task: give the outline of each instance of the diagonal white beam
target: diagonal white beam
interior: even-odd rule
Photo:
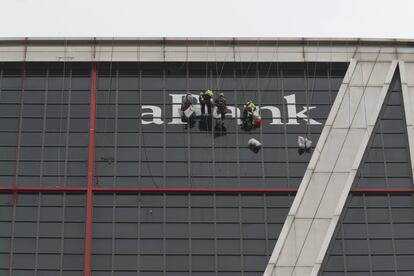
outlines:
[[[399,61],[399,68],[400,72],[401,84],[403,98],[404,110],[406,121],[407,133],[409,145],[410,153],[410,157],[412,169],[412,173],[414,176],[414,114],[414,62],[409,62]]]
[[[398,62],[372,62],[352,60],[343,81],[305,174],[266,269],[264,276],[288,275],[300,276],[317,275],[342,211],[344,205],[371,134],[387,93]]]

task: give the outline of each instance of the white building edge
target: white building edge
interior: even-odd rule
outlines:
[[[341,39],[217,38],[27,38],[2,38],[0,42],[0,62],[13,62],[62,61],[81,62],[136,61],[173,62],[179,61],[206,62],[348,62],[349,66],[309,164],[266,269],[264,276],[278,275],[314,276],[318,274],[337,225],[356,174],[382,106],[395,71],[399,69],[401,81],[411,159],[414,160],[414,40],[386,39]]]

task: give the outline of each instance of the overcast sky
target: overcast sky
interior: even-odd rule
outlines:
[[[414,38],[414,0],[249,0],[117,0],[0,0],[0,37],[56,37],[89,37],[93,36],[120,37],[270,37],[351,37],[374,38]]]

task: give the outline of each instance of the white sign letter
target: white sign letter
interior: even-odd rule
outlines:
[[[161,120],[162,112],[161,108],[157,106],[148,105],[144,105],[143,104],[142,109],[151,109],[152,112],[145,112],[147,113],[142,112],[141,115],[141,123],[144,125],[151,124],[153,123],[158,125],[163,124],[163,121]],[[145,116],[152,116],[152,120],[150,121],[145,121],[143,117]]]
[[[287,125],[297,125],[299,124],[297,120],[297,118],[303,119],[307,123],[309,119],[309,124],[314,125],[321,125],[321,123],[309,118],[309,117],[310,116],[303,114],[317,107],[313,106],[305,107],[304,105],[302,111],[298,112],[296,110],[296,103],[295,94],[293,94],[284,97],[286,101],[287,105],[288,113],[288,120]]]
[[[282,124],[281,121],[281,113],[279,109],[279,108],[272,106],[262,106],[264,107],[260,107],[259,110],[267,110],[271,111],[272,115],[272,123],[271,121],[270,125],[278,125]]]
[[[242,124],[241,120],[239,119],[240,117],[240,109],[235,107],[236,106],[227,106],[228,111],[231,111],[226,114],[228,114],[233,118],[237,118],[237,124],[240,125]]]
[[[302,119],[307,122],[308,122],[308,118],[309,120],[309,124],[314,125],[320,125],[323,124],[315,120],[311,119],[308,116],[303,113],[305,113],[311,110],[317,108],[314,106],[310,106],[308,107],[302,106],[303,110],[298,113],[297,112],[297,117]]]
[[[172,121],[167,124],[185,124],[185,123],[181,121],[181,119],[180,115],[178,111],[181,107],[182,101],[182,97],[186,96],[186,94],[169,94],[172,98],[172,113],[171,111],[172,117]]]

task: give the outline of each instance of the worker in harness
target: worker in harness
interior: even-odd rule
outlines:
[[[244,104],[243,117],[245,119],[253,116],[253,112],[257,111],[256,110],[256,106],[252,101],[248,101]]]
[[[215,105],[217,109],[217,113],[220,117],[221,115],[221,123],[223,124],[224,122],[225,114],[227,111],[227,103],[223,93],[220,93],[218,98],[215,99]]]
[[[192,101],[193,97],[191,93],[189,92],[187,92],[185,96],[182,97],[182,99],[181,110],[183,111],[187,110],[191,105],[192,107]]]
[[[242,125],[243,129],[248,130],[252,129],[254,127],[259,127],[261,123],[261,117],[257,114],[256,113],[256,106],[253,101],[247,101],[244,105],[243,116],[242,121],[243,119],[243,123]]]
[[[200,93],[199,100],[201,107],[201,112],[203,116],[205,113],[205,108],[207,105],[207,109],[208,115],[211,115],[212,107],[212,100],[214,96],[214,95],[213,91],[209,90],[205,90],[207,91]]]
[[[191,128],[194,124],[195,114],[195,110],[193,106],[195,99],[190,92],[187,92],[185,96],[182,97],[181,110],[180,115],[181,113],[181,118],[182,122],[188,122],[188,124]]]

